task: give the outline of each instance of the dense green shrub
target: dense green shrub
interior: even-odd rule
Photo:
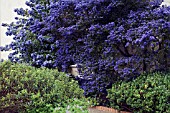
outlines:
[[[170,73],[166,74],[160,73],[155,73],[153,74],[143,75],[133,81],[129,82],[124,82],[126,81],[115,83],[117,84],[113,84],[112,89],[109,89],[108,92],[108,96],[110,103],[110,105],[111,107],[123,110],[127,110],[140,113],[170,113]]]
[[[51,70],[52,69],[42,68],[36,68],[22,64],[17,64],[6,61],[1,63],[0,64],[0,112],[11,112],[9,113],[18,112],[25,112],[38,113],[42,112],[47,113],[53,112],[54,109],[50,109],[53,108],[60,107],[64,109],[64,106],[65,108],[67,103],[69,106],[70,100],[79,99],[80,99],[78,104],[81,104],[81,100],[83,102],[87,101],[83,96],[83,90],[80,89],[76,81],[73,80],[68,77],[63,73],[59,73],[57,69]],[[75,103],[77,102],[76,100]]]

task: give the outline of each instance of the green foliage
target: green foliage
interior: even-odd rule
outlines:
[[[113,84],[112,89],[109,89],[108,92],[108,97],[110,102],[110,106],[117,109],[131,111],[141,113],[170,113],[170,73],[166,74],[162,73],[156,73],[152,74],[148,74],[142,75],[133,81],[127,82],[124,81]]]
[[[73,99],[68,99],[67,102],[62,103],[62,105],[60,104],[55,103],[58,105],[55,106],[51,104],[47,104],[44,106],[40,108],[41,107],[37,108],[30,109],[26,112],[31,113],[41,113],[39,112],[44,113],[88,113],[88,105],[89,107],[92,103],[91,101],[87,101],[87,98],[75,99],[77,98],[71,98]]]
[[[83,95],[83,90],[80,89],[77,82],[73,80],[68,77],[63,73],[59,73],[57,69],[50,70],[52,69],[42,68],[36,68],[29,66],[25,64],[17,64],[6,61],[1,63],[0,64],[0,112],[8,112],[12,113],[15,112],[19,112],[44,113],[49,113],[54,111],[54,109],[52,108],[60,107],[64,108],[69,101],[75,101],[72,103],[78,103],[82,106],[81,102],[82,100],[87,102],[87,98],[86,100]],[[76,100],[79,99],[81,100]]]

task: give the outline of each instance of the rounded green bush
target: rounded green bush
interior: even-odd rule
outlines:
[[[62,107],[66,107],[66,104],[69,103],[69,100],[80,99],[80,100],[84,99],[85,102],[85,100],[83,94],[83,90],[79,88],[78,83],[72,79],[68,77],[63,73],[59,72],[58,71],[57,69],[37,68],[32,67],[25,64],[12,63],[8,61],[5,61],[0,63],[0,112],[7,112],[12,113],[17,112],[44,113],[42,112],[47,113],[53,112],[54,108],[58,107],[58,106]]]
[[[118,109],[123,110],[140,113],[170,113],[170,73],[166,74],[162,73],[154,73],[152,74],[146,74],[142,75],[136,79],[132,81],[128,82],[123,81],[113,84],[112,89],[109,89],[108,92],[108,98],[110,102],[110,106]]]

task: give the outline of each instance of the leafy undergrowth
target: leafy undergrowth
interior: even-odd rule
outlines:
[[[164,74],[166,73],[154,73],[152,74],[146,74],[142,75],[136,79],[132,81],[128,82],[123,81],[113,84],[112,89],[109,89],[108,92],[108,96],[110,104],[110,108],[111,107],[123,110],[135,112],[140,113],[169,113],[170,111],[170,73]]]
[[[8,61],[3,61],[5,62],[0,63],[0,112],[7,113],[25,112],[34,113],[64,113],[68,111],[76,113],[87,112],[87,107],[90,106],[91,102],[87,99],[85,98],[83,94],[83,90],[79,88],[78,83],[72,79],[68,77],[63,73],[59,73],[57,69],[50,70],[52,69],[42,68],[35,68],[24,64],[12,63]]]

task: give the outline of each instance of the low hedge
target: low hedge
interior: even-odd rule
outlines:
[[[112,89],[109,89],[108,92],[108,98],[110,102],[110,106],[118,109],[123,110],[140,113],[170,113],[170,73],[166,74],[162,73],[154,73],[152,74],[146,74],[142,75],[136,79],[132,81],[128,82],[123,81],[113,84]]]
[[[65,110],[69,110],[70,109],[66,109],[70,103],[82,104],[80,103],[82,102],[87,103],[87,99],[84,98],[83,94],[83,90],[80,89],[77,82],[68,77],[63,73],[59,72],[58,71],[57,69],[51,70],[53,69],[41,68],[36,68],[29,66],[25,64],[12,63],[8,61],[5,61],[0,63],[0,112],[9,113],[27,112],[34,113],[49,113],[53,112],[60,113],[61,110],[54,109],[59,107]],[[86,107],[82,107],[83,109]]]

